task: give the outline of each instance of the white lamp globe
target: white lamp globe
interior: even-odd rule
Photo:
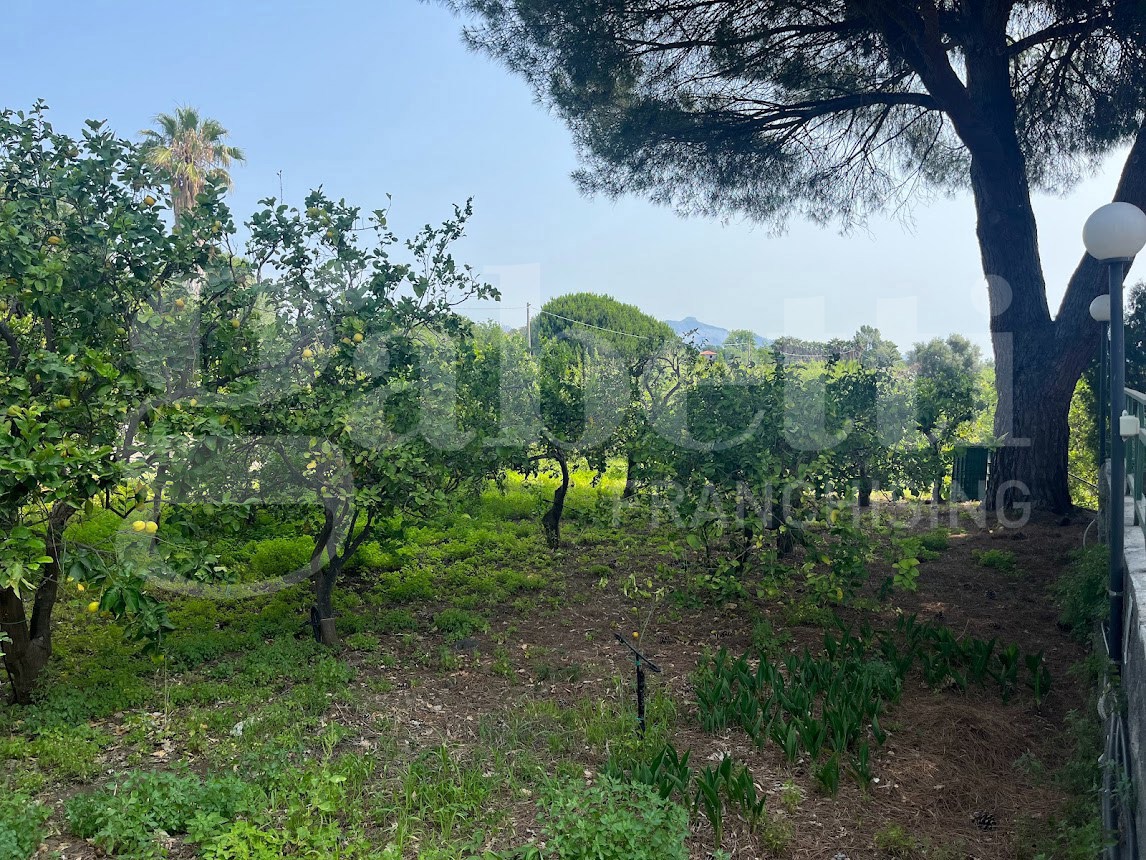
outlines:
[[[1087,220],[1083,229],[1083,241],[1088,252],[1099,261],[1132,258],[1146,245],[1146,213],[1133,204],[1122,202],[1114,202],[1100,207]]]
[[[1089,307],[1089,311],[1092,318],[1098,322],[1109,322],[1111,315],[1110,294],[1104,294],[1096,297],[1091,303]]]

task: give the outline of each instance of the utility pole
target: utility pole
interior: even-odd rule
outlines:
[[[531,353],[532,351],[531,328],[531,304],[527,302],[526,307],[527,315],[526,324],[527,346],[527,351]]]

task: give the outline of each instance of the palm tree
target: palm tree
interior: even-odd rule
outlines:
[[[155,119],[157,128],[142,130],[144,155],[170,185],[175,219],[194,206],[196,198],[209,181],[222,181],[230,188],[232,184],[228,169],[232,162],[244,162],[245,158],[241,150],[224,143],[228,132],[217,120],[201,117],[197,110],[187,107],[178,107],[174,114],[160,113]]]

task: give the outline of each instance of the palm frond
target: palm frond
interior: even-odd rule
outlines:
[[[233,162],[245,162],[245,157],[241,149],[226,144],[227,129],[215,119],[202,117],[197,109],[180,105],[173,114],[160,113],[155,118],[156,127],[142,131],[142,150],[148,162],[162,174],[163,178],[171,187],[173,203],[177,215],[192,206],[208,181],[224,183],[228,188],[232,187],[232,181],[227,169]]]

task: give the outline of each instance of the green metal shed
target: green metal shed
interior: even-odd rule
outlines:
[[[952,501],[981,501],[985,494],[990,462],[991,448],[979,446],[968,446],[956,449],[952,474]]]

